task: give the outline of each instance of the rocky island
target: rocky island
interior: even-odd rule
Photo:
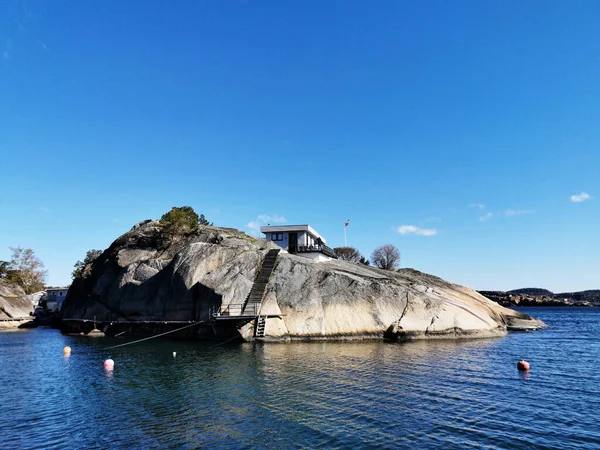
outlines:
[[[412,269],[390,271],[339,260],[320,262],[287,253],[271,241],[254,238],[236,229],[204,225],[182,239],[166,244],[162,241],[159,221],[146,219],[119,238],[94,261],[88,275],[73,282],[62,308],[62,330],[66,333],[87,332],[95,325],[110,335],[150,335],[177,329],[180,337],[229,338],[237,336],[244,340],[345,339],[415,339],[488,337],[505,335],[509,329],[529,330],[544,327],[544,322],[499,305],[470,289]]]

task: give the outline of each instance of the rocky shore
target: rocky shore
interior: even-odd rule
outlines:
[[[33,311],[33,306],[31,301],[21,287],[0,278],[0,328],[16,328],[32,319],[31,314]]]
[[[138,224],[118,239],[95,260],[90,275],[73,283],[63,305],[63,331],[69,333],[88,332],[94,319],[106,334],[149,334],[197,323],[178,334],[182,337],[226,338],[237,336],[247,340],[340,339],[424,339],[488,337],[505,335],[508,329],[535,329],[544,327],[543,322],[499,305],[472,290],[414,270],[388,271],[340,260],[318,262],[281,251],[269,279],[257,319],[232,321],[215,314],[245,303],[267,251],[279,248],[270,241],[253,238],[236,229],[202,226],[194,235],[167,246],[161,243],[158,221],[148,220]],[[262,334],[257,336],[257,320],[261,320]]]

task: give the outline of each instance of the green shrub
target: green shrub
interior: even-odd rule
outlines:
[[[174,207],[162,216],[159,223],[160,227],[161,235],[166,242],[171,242],[179,238],[188,236],[194,234],[199,229],[199,215],[189,206],[184,206],[180,207]]]
[[[91,274],[92,263],[102,254],[102,250],[97,250],[93,249],[88,251],[85,258],[83,262],[78,260],[75,265],[75,269],[72,273],[72,279],[81,278],[85,278]]]

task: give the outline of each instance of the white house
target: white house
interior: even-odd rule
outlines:
[[[48,311],[60,311],[62,304],[66,297],[69,287],[63,287],[61,288],[50,288],[46,289],[45,298],[41,299],[46,301],[46,307]]]
[[[305,257],[319,261],[326,261],[338,258],[334,250],[326,245],[326,240],[313,228],[307,224],[305,225],[266,226],[261,227],[260,231],[265,234],[266,238],[272,241],[290,253]]]

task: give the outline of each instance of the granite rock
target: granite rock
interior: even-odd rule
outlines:
[[[531,329],[545,326],[542,322],[499,305],[470,289],[412,269],[405,269],[395,272],[338,260],[319,262],[281,251],[267,287],[260,314],[268,317],[265,327],[265,340],[312,339],[344,339],[387,338],[400,339],[486,337],[503,335],[514,320]],[[197,234],[166,247],[161,248],[157,221],[143,221],[116,240],[94,263],[91,274],[88,278],[74,282],[63,305],[63,318],[84,320],[141,322],[148,321],[208,321],[212,310],[243,303],[248,295],[262,260],[270,249],[278,248],[274,243],[261,239],[255,239],[236,229],[201,226]],[[235,330],[248,340],[253,336],[253,322]],[[199,334],[209,331],[219,334],[219,329],[206,327]]]

